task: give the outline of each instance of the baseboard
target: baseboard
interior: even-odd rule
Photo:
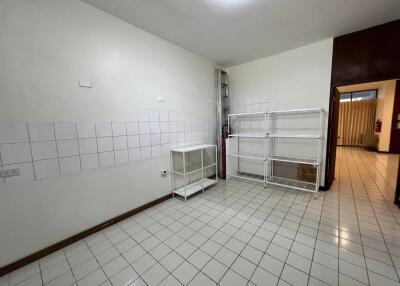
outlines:
[[[143,211],[160,203],[172,197],[172,194],[167,194],[169,195],[164,196],[139,207],[113,218],[91,228],[79,233],[75,235],[43,249],[30,255],[16,261],[12,263],[0,268],[0,277],[5,275],[18,269],[33,262],[46,256],[80,240],[100,231],[106,228],[123,220]]]

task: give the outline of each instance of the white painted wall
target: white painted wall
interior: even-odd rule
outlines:
[[[233,100],[243,97],[257,97],[266,98],[265,102],[270,102],[265,107],[271,110],[309,108],[317,108],[322,107],[328,112],[330,88],[331,70],[333,43],[333,38],[326,40],[272,56],[236,66],[227,69],[229,77],[230,89],[230,94]],[[325,162],[326,141],[327,127],[327,117],[325,117],[325,131],[323,151],[323,161]],[[324,174],[325,164],[323,164],[321,176],[321,183],[324,184]],[[301,147],[298,150],[294,149],[295,152],[308,147]],[[300,127],[302,124],[301,119],[299,121]]]
[[[0,121],[128,121],[137,119],[137,108],[177,110],[178,120],[201,121],[215,121],[214,64],[200,57],[171,44],[77,0],[19,0],[2,0],[0,6]],[[156,158],[113,167],[98,169],[68,176],[57,177],[22,185],[0,187],[0,267],[104,221],[169,193],[170,189],[170,179],[160,177],[160,168],[169,168],[169,157]],[[92,81],[93,89],[78,88],[79,79]],[[155,103],[156,96],[166,97],[166,103]]]

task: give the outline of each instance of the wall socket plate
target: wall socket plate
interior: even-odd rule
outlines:
[[[9,177],[16,176],[20,175],[20,169],[18,168],[14,169],[10,169],[4,170],[0,170],[0,178],[4,178]]]

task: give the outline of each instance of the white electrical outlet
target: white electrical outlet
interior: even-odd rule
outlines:
[[[92,88],[92,82],[87,80],[79,80],[79,86],[81,87],[88,88]]]

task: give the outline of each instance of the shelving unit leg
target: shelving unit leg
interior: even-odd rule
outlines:
[[[173,161],[172,157],[173,159],[173,152],[170,152],[170,161],[171,177],[172,191],[172,195],[174,198],[175,194],[175,187],[174,174]]]
[[[217,183],[218,181],[218,161],[217,163],[218,157],[217,158],[218,153],[217,155],[218,150],[216,146],[215,149],[215,157],[216,155],[215,159],[216,157],[215,163],[216,161],[216,177],[215,179]],[[225,154],[227,154],[227,150],[225,150]],[[227,161],[226,164],[227,166]]]
[[[187,200],[186,189],[186,170],[185,161],[186,163],[185,156],[185,152],[183,152],[183,157],[182,155],[183,161],[183,172],[184,188],[184,194],[185,204]]]
[[[206,149],[202,149],[201,152],[201,158],[202,178],[201,185],[202,183],[202,192],[204,192],[204,150]]]

